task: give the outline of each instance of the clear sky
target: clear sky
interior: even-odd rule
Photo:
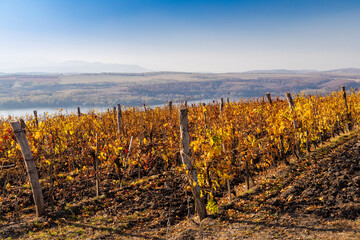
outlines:
[[[360,0],[354,0],[241,0],[235,1],[217,0],[57,0],[0,0],[0,71],[6,72],[26,66],[37,66],[72,60],[97,61],[107,63],[136,64],[151,70],[214,72],[237,72],[258,69],[315,69],[322,70],[347,67],[360,67]]]

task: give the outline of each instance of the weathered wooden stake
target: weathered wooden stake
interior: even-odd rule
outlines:
[[[344,101],[344,103],[346,114],[346,122],[347,120],[345,127],[346,129],[344,130],[348,131],[352,130],[351,115],[350,110],[349,112],[349,108],[348,106],[346,93],[345,86],[343,86],[342,89]]]
[[[139,142],[139,147],[142,148],[143,140],[143,134],[141,131],[140,135],[139,139],[140,137]]]
[[[287,98],[289,105],[290,108],[293,113],[295,110],[295,108],[294,101],[293,101],[291,93],[286,93]],[[293,150],[296,151],[297,149],[299,154],[298,154],[295,152],[296,157],[302,157],[302,153],[300,147],[300,138],[299,141],[296,141],[296,139],[294,139],[295,141],[295,146],[297,148]],[[295,118],[293,121],[293,125],[295,129],[298,129],[298,124]]]
[[[37,169],[35,164],[33,158],[28,141],[27,142],[25,131],[21,126],[19,122],[11,122],[11,125],[21,149],[22,154],[25,161],[25,164],[29,178],[30,182],[32,188],[34,201],[36,205],[36,212],[38,217],[42,216],[45,212],[45,208],[44,201],[41,188],[39,181]]]
[[[117,104],[117,128],[119,136],[119,140],[120,139],[121,127],[121,105],[119,104]]]
[[[142,147],[142,143],[143,135],[141,131],[139,138],[139,145],[140,153],[141,153],[143,152]],[[141,167],[139,161],[138,163],[138,177],[140,180],[141,176]]]
[[[24,130],[28,128],[27,127],[25,121],[22,119],[18,120],[20,121],[20,124],[21,126]]]
[[[169,110],[169,118],[171,118],[172,108],[173,104],[172,101],[170,101],[168,102]]]
[[[54,170],[53,161],[51,161],[51,163],[49,167],[49,177],[50,185],[49,189],[50,201],[51,211],[54,212],[54,196],[53,192],[54,190],[53,186],[54,186],[53,178]]]
[[[310,145],[309,136],[309,132],[310,131],[306,130],[306,150],[309,155],[310,151]]]
[[[37,110],[32,111],[34,112],[35,120],[36,127],[38,127],[38,121]]]
[[[77,107],[78,117],[82,116],[81,115],[80,107]]]
[[[289,93],[286,93],[287,101],[288,99],[289,106],[293,112],[295,110],[295,106],[293,101],[291,93],[287,92]]]
[[[284,145],[283,141],[284,141],[282,134],[280,137],[280,144],[279,142],[280,148],[280,157],[281,159],[285,159],[285,154]]]
[[[271,97],[271,95],[269,91],[268,93],[266,93],[267,98],[271,106],[273,103]]]
[[[348,106],[347,102],[346,91],[345,86],[343,86],[342,89],[344,101],[344,105],[346,110],[347,113],[348,111]]]
[[[220,100],[220,112],[223,112],[224,104],[224,100],[222,97]]]
[[[189,173],[191,187],[193,195],[195,199],[195,208],[199,215],[200,220],[201,220],[207,217],[206,207],[204,201],[203,197],[201,197],[201,189],[199,185],[197,175],[195,169],[193,169],[193,165],[190,159],[190,140],[188,122],[188,110],[185,108],[180,109],[180,141],[181,139],[180,153],[183,164],[185,164],[187,169]]]
[[[247,190],[251,189],[250,188],[250,173],[249,166],[249,162],[247,159],[246,164],[246,178]]]
[[[98,163],[98,136],[96,132],[96,145],[95,160],[94,158],[95,162],[95,177],[96,187],[95,185],[96,189],[96,197],[99,198],[99,177],[98,170],[99,172]]]

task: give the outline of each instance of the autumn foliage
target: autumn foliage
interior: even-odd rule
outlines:
[[[283,162],[286,157],[293,154],[300,157],[312,146],[316,146],[328,138],[358,123],[360,114],[360,93],[352,90],[347,97],[347,109],[345,108],[343,92],[335,92],[324,96],[294,95],[295,109],[291,110],[286,100],[278,98],[271,104],[263,99],[243,99],[225,104],[222,113],[218,104],[195,104],[188,107],[191,156],[198,175],[199,183],[207,195],[219,193],[227,180],[243,181],[247,165],[250,175],[255,175],[272,165]],[[122,111],[120,134],[117,128],[117,113],[112,111],[98,113],[94,111],[78,116],[74,114],[64,114],[60,108],[58,114],[42,116],[37,127],[34,116],[25,116],[26,133],[41,179],[48,179],[49,173],[53,176],[51,184],[55,187],[61,182],[73,182],[75,176],[82,179],[90,179],[95,175],[94,159],[97,158],[100,164],[100,170],[103,174],[100,178],[106,178],[114,174],[114,188],[120,187],[122,182],[144,176],[166,171],[172,171],[180,175],[184,170],[179,157],[179,106],[173,106],[172,111],[166,106],[152,109],[127,108]],[[16,142],[9,123],[15,119],[9,118],[0,120],[0,165],[15,164],[16,168],[0,169],[0,185],[10,189],[12,185],[24,185],[27,181],[26,177],[19,178],[17,173],[25,171],[20,149]],[[131,137],[133,140],[130,148]]]

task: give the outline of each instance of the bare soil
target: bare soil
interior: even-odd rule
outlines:
[[[166,173],[157,173],[139,180],[135,179],[119,189],[115,187],[111,175],[101,182],[101,190],[102,196],[98,199],[94,197],[94,184],[90,181],[80,181],[76,184],[60,186],[51,194],[48,188],[44,187],[44,195],[48,203],[49,214],[41,218],[36,218],[30,191],[23,191],[15,196],[8,194],[0,203],[0,238],[9,239],[126,239],[360,239],[360,142],[357,130],[333,140],[304,158],[298,160],[292,159],[290,166],[280,165],[257,177],[255,185],[249,190],[245,189],[245,183],[235,187],[236,193],[230,202],[226,194],[218,200],[219,211],[200,222],[196,216],[187,217],[189,212],[194,215],[193,203],[188,201],[190,193],[186,191],[186,181],[176,174]],[[54,210],[49,202],[50,196],[54,196]],[[20,210],[15,207],[20,206]]]

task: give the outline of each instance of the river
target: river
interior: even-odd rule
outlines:
[[[15,117],[23,117],[27,115],[34,115],[33,111],[37,109],[38,117],[42,117],[45,113],[52,114],[59,113],[60,109],[58,108],[54,108],[48,107],[50,108],[34,108],[12,109],[0,109],[0,118],[7,118],[8,116]],[[80,107],[81,112],[84,113],[94,110],[97,112],[105,112],[110,107]],[[66,114],[77,113],[77,107],[68,107],[62,109],[62,113]],[[194,100],[187,102],[190,104],[206,103],[210,103],[214,100],[210,99],[207,99],[203,100]],[[150,105],[151,108],[162,107],[166,105],[164,104],[160,104],[162,105]],[[175,102],[174,102],[173,105],[180,104]]]
[[[8,116],[17,117],[23,117],[27,115],[34,115],[33,111],[37,109],[38,116],[41,117],[46,113],[51,114],[59,113],[60,109],[58,108],[25,108],[23,109],[18,109],[0,110],[0,117],[7,118]],[[103,107],[104,108],[85,107],[81,107],[80,110],[85,113],[90,112],[88,111],[94,110],[98,112],[103,112],[107,110],[107,108]],[[66,114],[77,113],[77,107],[70,107],[68,108],[64,108],[62,109],[62,113]]]

